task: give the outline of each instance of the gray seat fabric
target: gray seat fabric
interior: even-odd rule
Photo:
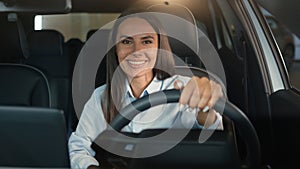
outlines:
[[[49,81],[50,86],[52,107],[63,110],[65,114],[67,122],[68,121],[70,112],[71,102],[71,62],[70,58],[68,54],[63,35],[59,32],[54,30],[42,30],[38,31],[34,31],[29,33],[27,37],[30,55],[30,56],[24,63],[35,67],[42,71],[46,76]]]
[[[0,84],[0,105],[13,106],[23,106],[46,107],[51,107],[50,98],[50,94],[48,82],[45,76],[42,72],[37,69],[30,66],[17,64],[10,64],[0,63],[0,77],[3,79]]]

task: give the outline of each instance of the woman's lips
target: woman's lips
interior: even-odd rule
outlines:
[[[127,64],[128,63],[130,67],[134,68],[138,68],[143,67],[146,63],[148,61],[144,60],[127,60]]]

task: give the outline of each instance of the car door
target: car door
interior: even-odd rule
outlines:
[[[250,0],[232,1],[230,0],[226,2],[222,1],[217,1],[217,5],[222,6],[221,12],[225,20],[228,32],[231,37],[236,54],[243,66],[241,70],[243,73],[241,77],[244,93],[244,111],[254,123],[260,138],[263,156],[263,163],[276,167],[290,168],[296,166],[297,162],[296,156],[290,155],[290,152],[299,153],[300,151],[298,143],[299,139],[297,132],[297,124],[300,120],[300,94],[298,90],[292,87],[279,49],[276,44],[265,19],[263,17],[255,1]],[[235,12],[229,12],[231,8]]]

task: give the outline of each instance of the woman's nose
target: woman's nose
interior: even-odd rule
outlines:
[[[143,52],[141,51],[144,50],[144,46],[142,44],[136,43],[135,42],[134,47],[133,54],[135,55],[139,55]]]
[[[134,52],[138,52],[144,49],[144,45],[140,43],[134,43]]]

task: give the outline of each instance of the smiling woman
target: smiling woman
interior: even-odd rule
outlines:
[[[2,122],[11,119],[9,128],[4,122],[0,130],[1,144],[11,156],[4,153],[0,158],[0,167],[31,167],[43,159],[43,155],[49,155],[48,148],[53,149],[52,143],[59,139],[53,136],[48,137],[49,144],[42,143],[37,140],[50,133],[43,129],[46,125],[37,120],[37,116],[27,117],[25,113],[41,106],[47,110],[53,108],[63,110],[71,137],[64,137],[68,142],[73,168],[83,168],[93,165],[105,166],[105,157],[115,168],[148,169],[168,168],[177,169],[220,168],[257,168],[299,168],[299,157],[292,154],[300,154],[299,124],[300,120],[299,63],[294,62],[287,71],[283,55],[292,56],[293,48],[277,41],[276,35],[284,32],[273,33],[269,25],[276,29],[280,27],[275,20],[266,20],[259,7],[259,2],[280,22],[299,35],[299,22],[295,22],[300,3],[296,1],[263,0],[109,0],[0,0],[0,70],[1,78],[0,107],[10,106],[14,109],[19,109],[26,118],[14,117],[5,108],[1,118]],[[213,80],[224,83],[223,91],[233,105],[231,110],[241,110],[240,116],[228,116],[221,111],[215,112],[210,106],[210,112],[206,113],[196,111],[209,105],[209,101],[220,97],[218,84],[206,85]],[[30,135],[31,147],[25,151],[36,156],[24,157],[23,148],[28,147],[17,133],[23,133],[13,127],[27,119],[38,131]],[[138,1],[138,7],[162,13],[154,17],[146,16],[129,17],[129,12],[114,24],[114,20],[129,6],[134,5]],[[167,139],[149,139],[153,135],[157,136],[168,131],[191,129],[183,139],[174,139],[172,131]],[[94,142],[105,147],[110,145],[117,150],[129,154],[129,156],[100,154],[94,146]],[[181,104],[175,103],[155,105],[166,100],[165,90],[175,90],[181,88],[176,96],[183,96],[180,100]],[[110,134],[108,122],[112,124],[118,123],[119,135],[134,136],[132,139],[116,137],[109,139],[102,137]],[[138,153],[163,150],[165,143],[172,143],[173,147],[166,152],[149,158]],[[46,76],[42,79],[28,76],[25,69],[19,69],[29,65]],[[128,119],[123,118],[127,112],[118,111],[134,101],[141,108],[139,114],[132,114],[137,110],[128,109]],[[204,133],[206,140],[199,143],[198,137]],[[100,132],[102,145],[95,141]],[[52,167],[43,160],[39,166]],[[211,75],[209,79],[192,77],[194,74],[199,77]],[[250,134],[255,128],[259,139]],[[41,95],[41,89],[47,90],[48,95]],[[149,98],[142,106],[138,101]],[[72,2],[72,9],[66,6],[66,2]],[[15,156],[24,161],[29,162],[20,164]],[[18,148],[12,151],[7,144]],[[209,137],[204,131],[212,131]],[[249,138],[260,140],[258,144]],[[24,142],[20,146],[16,145],[18,141]],[[208,99],[200,100],[211,93]],[[218,127],[224,130],[209,130]],[[51,161],[55,161],[52,157],[45,156]],[[105,149],[106,153],[115,152]],[[259,151],[261,147],[262,159]],[[10,164],[5,163],[11,160]],[[70,124],[74,126],[72,130]]]
[[[185,108],[179,107],[175,104],[168,104],[150,109],[138,115],[126,126],[121,130],[128,132],[138,133],[145,129],[178,127],[185,128],[201,128],[222,129],[222,117],[212,109],[217,100],[224,95],[220,85],[206,77],[199,78],[195,76],[191,78],[174,74],[174,61],[173,57],[166,33],[158,20],[149,10],[131,9],[123,13],[115,23],[111,33],[110,43],[113,47],[108,51],[107,58],[107,66],[108,70],[106,84],[96,89],[86,104],[78,124],[76,131],[72,133],[69,142],[71,161],[71,165],[75,168],[82,168],[98,166],[99,164],[92,156],[95,151],[91,148],[91,144],[98,135],[108,128],[106,122],[111,122],[122,108],[136,99],[161,90],[176,88],[176,82],[180,81],[184,84],[179,101]]]

